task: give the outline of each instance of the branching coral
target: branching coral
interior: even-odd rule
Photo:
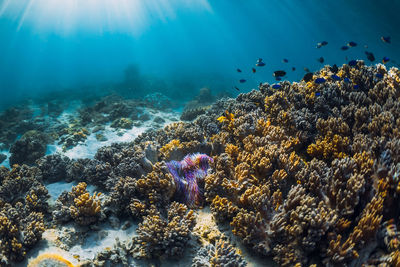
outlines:
[[[222,239],[218,239],[214,244],[210,244],[200,249],[197,254],[193,260],[192,267],[220,267],[224,266],[239,267],[243,267],[248,266],[246,262],[240,254],[240,252],[236,249],[228,242]]]
[[[54,218],[58,221],[63,222],[70,221],[68,220],[72,219],[77,223],[81,225],[89,225],[94,223],[100,220],[102,215],[101,210],[101,202],[99,198],[102,193],[95,193],[91,196],[86,189],[87,183],[82,182],[72,188],[71,192],[64,192],[57,200],[57,209],[53,213]]]
[[[156,258],[162,256],[173,257],[177,257],[181,256],[187,243],[191,237],[190,233],[194,226],[195,222],[195,215],[193,211],[188,209],[184,204],[180,204],[176,202],[172,202],[168,210],[167,218],[165,218],[158,212],[154,206],[152,208],[148,215],[144,217],[143,222],[139,224],[139,226],[137,230],[138,236],[133,240],[139,247],[137,256],[141,258]]]

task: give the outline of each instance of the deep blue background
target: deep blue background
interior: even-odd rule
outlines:
[[[273,82],[272,71],[282,68],[288,72],[286,79],[297,81],[304,75],[303,66],[315,71],[322,66],[316,59],[323,55],[326,64],[344,64],[346,56],[350,59],[365,59],[364,44],[368,45],[368,51],[373,51],[378,63],[384,55],[400,62],[399,0],[364,0],[360,1],[338,0],[267,0],[221,0],[209,1],[201,0],[183,1],[131,0],[137,3],[146,3],[145,8],[135,13],[134,8],[124,10],[129,14],[112,12],[106,7],[88,8],[88,5],[76,8],[68,18],[68,9],[58,7],[65,13],[57,13],[46,5],[46,0],[32,1],[16,1],[0,0],[0,107],[22,98],[48,91],[55,91],[67,88],[81,90],[82,85],[99,84],[105,82],[118,83],[124,80],[124,68],[133,63],[139,71],[138,79],[147,80],[143,90],[151,89],[151,79],[158,83],[154,87],[168,95],[186,98],[204,86],[210,87],[214,93],[225,90],[235,94],[234,84],[244,91],[256,88],[259,82]],[[251,70],[259,56],[268,64],[253,74]],[[355,41],[359,45],[344,52],[339,49],[349,41]],[[393,44],[385,44],[379,39],[383,35],[391,35]],[[324,40],[330,42],[326,47],[315,49],[316,43]],[[244,85],[237,82],[240,78],[248,79]],[[133,23],[129,23],[129,15],[134,16]],[[235,68],[241,68],[244,73],[237,73]],[[283,63],[282,58],[287,58],[290,63]],[[296,66],[296,72],[291,71],[292,66]],[[192,6],[184,3],[192,2]]]

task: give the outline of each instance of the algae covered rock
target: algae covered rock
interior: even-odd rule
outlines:
[[[111,125],[112,128],[121,129],[131,129],[133,126],[133,121],[131,119],[127,118],[121,118],[114,120]]]

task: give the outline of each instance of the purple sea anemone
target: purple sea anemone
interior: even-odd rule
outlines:
[[[176,190],[177,196],[181,198],[187,205],[192,206],[201,203],[202,197],[202,193],[200,188],[198,182],[203,180],[207,173],[207,171],[210,167],[209,164],[213,162],[212,158],[204,154],[197,153],[195,154],[190,154],[184,157],[183,161],[171,161],[166,163],[167,167],[174,178],[176,185]]]

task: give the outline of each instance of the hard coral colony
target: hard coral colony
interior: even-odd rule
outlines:
[[[310,79],[292,83],[283,80],[276,89],[267,84],[261,84],[259,89],[240,95],[235,99],[221,99],[208,108],[193,121],[170,124],[163,129],[145,132],[130,143],[113,144],[99,149],[93,159],[69,159],[59,155],[41,157],[30,165],[15,165],[10,169],[0,167],[0,260],[2,266],[12,266],[15,262],[22,261],[41,238],[45,229],[54,227],[61,231],[61,225],[93,232],[104,224],[117,226],[122,221],[126,231],[134,221],[138,223],[136,232],[97,253],[91,258],[81,262],[83,266],[106,266],[117,264],[127,266],[136,260],[143,265],[159,260],[174,260],[183,258],[195,266],[245,266],[250,251],[264,262],[270,259],[283,266],[325,265],[330,266],[399,266],[400,161],[400,71],[396,68],[386,69],[385,65],[365,66],[361,60],[351,65],[343,65],[334,71],[329,65],[312,74]],[[201,222],[200,214],[207,213],[209,205],[216,227],[232,238],[223,241],[204,233],[202,242],[196,242],[195,225]],[[51,203],[45,184],[68,180],[77,183],[73,188],[61,194],[55,202]],[[89,193],[88,185],[95,185],[103,194]],[[233,240],[240,242],[243,255],[235,248]],[[315,83],[317,78],[323,78],[325,82]],[[184,258],[191,252],[192,259]]]

